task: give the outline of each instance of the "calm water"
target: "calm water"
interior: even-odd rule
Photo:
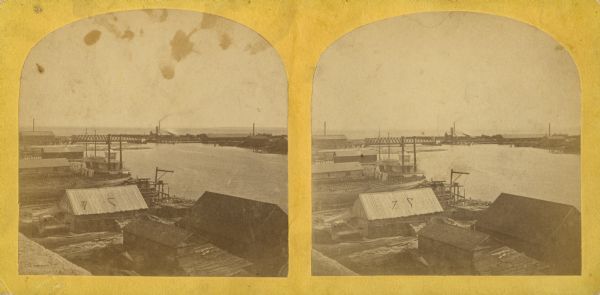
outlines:
[[[197,144],[177,144],[173,145],[165,144],[160,145],[148,144],[149,149],[137,150],[123,150],[123,157],[124,165],[132,172],[133,176],[154,178],[155,167],[176,171],[172,174],[167,174],[162,178],[170,185],[170,193],[182,198],[196,199],[202,195],[204,191],[210,191],[275,203],[286,210],[287,206],[287,156],[283,155],[263,154],[255,153],[250,150],[232,147],[215,147],[211,145]]]
[[[502,192],[520,195],[573,205],[580,210],[580,155],[564,154],[556,154],[542,149],[530,148],[520,148],[498,145],[474,145],[470,146],[442,146],[445,151],[417,152],[417,161],[418,169],[426,173],[427,179],[444,180],[449,181],[451,169],[467,172],[471,173],[460,177],[459,182],[465,186],[467,197],[492,201]]]

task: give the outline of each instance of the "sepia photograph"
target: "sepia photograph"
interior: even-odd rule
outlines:
[[[528,24],[505,17],[469,12],[428,12],[394,17],[362,26],[340,37],[321,54],[313,80],[312,113],[312,274],[320,276],[417,275],[581,275],[580,79],[577,68],[568,50],[550,35]]]
[[[62,26],[42,38],[30,51],[22,68],[19,101],[19,215],[18,272],[23,275],[286,277],[288,266],[287,108],[288,86],[284,65],[277,52],[261,35],[246,26],[219,16],[184,10],[144,9],[97,15]]]

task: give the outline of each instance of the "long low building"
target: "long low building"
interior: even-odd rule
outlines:
[[[69,227],[72,232],[98,231],[115,230],[116,228],[115,220],[122,218],[130,218],[134,217],[139,213],[149,209],[141,193],[136,185],[128,185],[126,186],[120,186],[84,189],[67,189],[64,196],[59,203],[59,207],[63,213],[63,217],[65,224]]]
[[[348,141],[346,135],[312,135],[312,144],[313,148],[320,149],[330,149],[343,148],[348,145]]]
[[[352,180],[361,179],[365,176],[363,167],[360,163],[356,162],[340,163],[333,163],[330,162],[326,163],[320,163],[312,165],[312,179],[315,181],[331,181],[335,180],[337,181]]]
[[[378,152],[375,150],[368,149],[364,150],[337,150],[333,152],[333,159],[334,163],[358,162],[361,163],[373,163],[377,162],[378,158]]]
[[[355,202],[352,208],[352,214],[358,228],[364,236],[371,238],[384,236],[405,235],[410,235],[414,233],[410,224],[414,222],[421,222],[425,221],[435,214],[442,213],[443,209],[435,194],[431,188],[418,188],[420,189],[404,190],[388,192],[366,193],[359,194],[359,198]]]
[[[83,159],[85,150],[83,146],[43,146],[41,149],[41,157],[44,159],[61,158],[65,158],[69,160],[79,160]]]
[[[67,159],[63,158],[55,158],[51,159],[19,159],[19,176],[57,176],[69,174],[71,173],[71,165]]]

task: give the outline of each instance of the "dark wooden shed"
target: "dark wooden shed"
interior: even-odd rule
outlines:
[[[475,255],[489,248],[488,242],[490,237],[487,234],[442,223],[430,223],[418,232],[418,248],[420,252],[439,261],[446,262],[453,273],[458,274],[462,273],[467,274],[473,272]]]
[[[278,205],[270,203],[207,191],[199,198],[189,212],[178,224],[198,235],[206,237],[214,244],[234,254],[252,261],[264,263],[267,259],[273,266],[278,264],[287,263],[288,233],[288,215]]]
[[[550,264],[554,274],[581,274],[581,235],[580,212],[573,206],[559,203],[503,193],[483,213],[475,225],[477,230],[490,234],[493,238],[506,245],[529,256]]]

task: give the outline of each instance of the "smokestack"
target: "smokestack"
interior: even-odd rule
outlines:
[[[253,122],[252,132],[252,136],[255,136],[255,123]]]
[[[548,137],[552,136],[551,135],[551,123],[549,123],[548,126]]]
[[[33,118],[32,132],[33,131],[35,131],[35,118]]]
[[[328,135],[327,134],[327,125],[325,120],[324,122],[324,136]]]

